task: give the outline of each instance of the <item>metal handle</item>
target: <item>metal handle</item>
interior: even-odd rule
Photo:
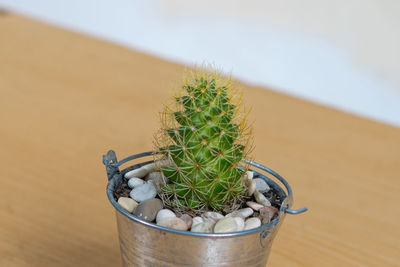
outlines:
[[[300,214],[305,212],[309,209],[306,207],[305,207],[298,209],[289,209],[288,207],[284,209],[285,213],[286,213],[294,215]]]
[[[116,155],[114,151],[113,150],[109,150],[106,155],[103,155],[103,164],[105,165],[108,178],[109,182],[113,177],[113,176],[120,173],[120,171],[117,164],[117,166],[114,164],[118,163]]]

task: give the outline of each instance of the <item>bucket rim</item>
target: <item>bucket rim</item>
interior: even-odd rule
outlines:
[[[286,189],[286,198],[283,200],[277,217],[269,223],[253,229],[243,231],[226,233],[201,233],[178,230],[161,226],[138,218],[121,207],[114,198],[113,190],[115,185],[116,176],[107,169],[109,179],[106,190],[108,198],[111,203],[116,210],[127,217],[136,222],[152,228],[176,234],[179,234],[191,236],[215,238],[223,238],[248,235],[259,232],[263,232],[278,224],[281,218],[283,219],[286,210],[290,209],[290,207],[293,201],[293,196],[291,188],[287,181],[277,173],[269,168],[258,163],[248,160],[244,160],[245,163],[262,170],[272,175],[284,185]],[[154,155],[156,152],[151,151],[133,155],[126,158],[118,162],[116,161],[115,152],[113,151],[115,159],[110,161],[110,165],[116,167],[118,171],[118,175],[120,175],[118,167],[123,164],[131,160],[147,156]],[[269,179],[274,182],[273,180],[260,173],[260,177],[266,181]],[[105,156],[103,156],[103,163],[108,167],[105,161]],[[277,186],[284,190],[278,183]]]

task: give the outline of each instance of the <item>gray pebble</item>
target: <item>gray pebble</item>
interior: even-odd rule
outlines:
[[[244,230],[248,230],[256,228],[261,226],[261,220],[259,218],[253,217],[251,218],[250,218],[245,221],[245,225]]]
[[[257,178],[253,179],[253,180],[256,185],[256,190],[257,190],[263,193],[264,192],[266,192],[270,190],[270,188],[264,179],[260,178]]]
[[[152,198],[141,203],[138,206],[134,211],[133,214],[140,218],[141,219],[152,222],[156,217],[157,213],[163,208],[163,205],[161,200],[156,198]]]
[[[157,195],[157,191],[155,187],[151,184],[145,183],[134,188],[130,193],[130,197],[135,200],[139,202],[142,202],[153,198]]]

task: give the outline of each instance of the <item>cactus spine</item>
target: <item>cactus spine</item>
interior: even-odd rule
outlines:
[[[246,168],[238,164],[247,154],[250,134],[245,124],[245,118],[240,116],[237,111],[240,101],[234,100],[237,95],[233,91],[230,79],[224,79],[217,73],[197,70],[190,74],[186,79],[182,87],[181,94],[174,98],[174,105],[166,107],[162,117],[163,127],[156,141],[158,150],[173,163],[169,166],[160,168],[169,182],[162,190],[162,197],[166,204],[180,210],[191,211],[198,214],[207,209],[219,210],[232,208],[244,198],[245,187],[242,177]]]

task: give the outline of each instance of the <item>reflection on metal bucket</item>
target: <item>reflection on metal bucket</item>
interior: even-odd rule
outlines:
[[[195,233],[162,227],[139,219],[121,208],[115,200],[113,192],[115,185],[122,182],[123,175],[128,171],[139,167],[150,162],[140,163],[120,171],[119,166],[131,160],[151,155],[154,152],[146,152],[128,157],[118,162],[114,151],[109,151],[103,158],[109,181],[107,188],[107,194],[110,201],[116,210],[116,214],[119,234],[121,254],[123,266],[140,267],[138,266],[151,267],[200,266],[247,266],[265,266],[267,262],[273,240],[284,218],[286,213],[297,214],[305,211],[308,209],[290,210],[293,201],[291,187],[280,175],[266,167],[253,162],[247,162],[252,166],[264,171],[274,177],[284,185],[286,192],[272,179],[263,174],[253,170],[261,178],[265,179],[269,186],[275,190],[283,201],[278,216],[271,222],[254,229],[239,232],[222,234],[204,233]]]

